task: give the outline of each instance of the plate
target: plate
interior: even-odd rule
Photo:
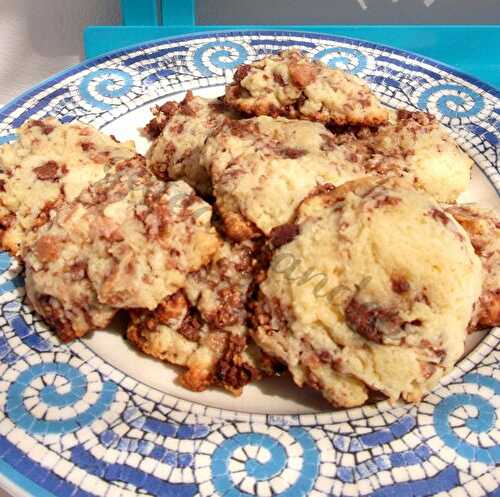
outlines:
[[[245,497],[360,496],[467,496],[500,495],[500,328],[470,337],[465,355],[450,375],[417,406],[383,402],[361,408],[333,411],[313,392],[291,388],[288,379],[277,378],[248,387],[239,399],[217,390],[194,394],[176,385],[174,368],[135,353],[121,337],[119,322],[111,329],[65,346],[26,305],[21,265],[5,253],[0,253],[0,471],[3,482],[17,495],[76,497],[91,496]],[[500,129],[500,93],[489,86],[431,60],[383,46],[350,39],[309,33],[247,31],[203,34],[167,39],[122,50],[85,62],[51,78],[4,107],[0,113],[0,144],[15,139],[15,129],[28,119],[52,115],[65,122],[81,120],[123,139],[133,138],[142,152],[148,145],[138,129],[148,121],[151,106],[168,98],[180,99],[188,89],[205,96],[219,96],[237,66],[272,52],[295,46],[331,66],[344,68],[366,80],[386,105],[399,108],[428,110],[437,116],[475,161],[471,187],[463,198],[498,207],[500,191],[498,160]]]

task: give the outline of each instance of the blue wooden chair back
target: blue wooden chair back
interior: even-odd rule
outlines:
[[[500,25],[494,25],[318,25],[242,25],[238,26],[218,25],[196,25],[194,0],[121,0],[121,5],[123,24],[119,26],[88,26],[84,33],[85,56],[89,58],[123,47],[170,36],[182,35],[202,31],[231,30],[280,30],[311,31],[358,38],[407,50],[447,63],[475,76],[500,88],[500,59],[497,52],[500,41]]]

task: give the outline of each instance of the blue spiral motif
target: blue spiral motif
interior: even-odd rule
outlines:
[[[0,278],[6,280],[0,283],[0,295],[24,286],[24,280],[20,274],[21,272],[21,268],[16,266],[18,262],[6,252],[0,252]]]
[[[133,88],[133,79],[131,75],[124,71],[119,69],[108,69],[102,68],[91,72],[82,79],[79,85],[79,92],[82,99],[92,106],[104,110],[110,110],[113,106],[110,100],[122,97],[128,93]]]
[[[9,254],[8,252],[0,252],[0,273],[3,273],[10,268],[12,262],[12,258]]]
[[[15,140],[17,136],[15,133],[11,133],[11,134],[0,136],[0,145],[8,143]]]
[[[334,48],[329,48],[321,50],[314,55],[314,59],[319,60],[331,67],[346,70],[353,74],[359,73],[365,70],[368,65],[368,59],[363,53],[356,49],[343,47],[338,47]]]
[[[195,50],[193,55],[193,59],[196,69],[204,76],[212,76],[215,74],[222,74],[226,70],[231,70],[235,69],[246,61],[248,54],[247,50],[242,44],[234,42],[230,40],[214,41],[202,45]]]
[[[431,110],[429,107],[431,100],[437,94],[435,105],[436,108],[442,116],[450,118],[469,118],[476,115],[484,109],[485,103],[484,99],[480,94],[469,88],[464,86],[452,83],[446,83],[431,87],[424,90],[419,96],[417,106],[423,110]]]
[[[115,397],[117,386],[114,382],[106,381],[102,383],[99,397],[94,403],[81,412],[77,413],[73,416],[61,419],[61,415],[43,416],[35,416],[26,406],[24,400],[25,392],[28,387],[35,388],[34,385],[37,380],[51,374],[64,378],[69,384],[64,386],[66,391],[62,392],[55,385],[45,384],[38,392],[38,407],[40,403],[48,409],[52,408],[61,409],[74,405],[78,402],[85,399],[88,385],[87,378],[77,368],[65,363],[39,363],[21,373],[8,389],[7,400],[5,410],[12,422],[30,433],[69,433],[89,424],[99,417],[109,408]]]
[[[457,408],[467,405],[475,407],[478,413],[476,417],[468,418],[465,423],[468,429],[475,433],[487,433],[495,429],[495,424],[497,420],[496,408],[493,404],[483,397],[477,394],[453,394],[440,401],[435,407],[433,415],[435,429],[437,434],[446,445],[452,448],[460,455],[468,460],[480,462],[487,464],[500,464],[500,444],[487,447],[483,447],[473,444],[457,435],[450,423],[449,418]],[[464,376],[463,381],[469,383],[475,383],[493,390],[496,395],[500,395],[500,383],[492,377],[476,374],[469,374]]]
[[[236,450],[251,446],[267,449],[268,455],[265,462],[250,458],[245,461],[245,474],[259,482],[264,482],[278,476],[287,467],[290,457],[280,441],[266,434],[258,433],[240,433],[226,440],[216,448],[212,456],[211,464],[212,482],[219,495],[230,495],[234,497],[249,497],[249,493],[237,487],[232,479],[229,464]],[[303,452],[300,474],[295,482],[289,482],[288,488],[280,493],[280,497],[306,497],[314,486],[319,470],[319,452],[313,439],[303,428],[291,428],[288,432],[302,448]]]

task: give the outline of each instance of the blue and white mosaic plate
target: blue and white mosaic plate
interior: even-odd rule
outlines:
[[[437,389],[417,406],[381,404],[333,412],[316,395],[276,379],[250,386],[238,400],[218,390],[195,395],[176,385],[173,368],[134,353],[116,331],[94,333],[93,337],[67,345],[61,344],[26,304],[21,265],[3,252],[0,257],[0,482],[15,495],[78,497],[95,496],[242,497],[407,496],[500,496],[500,328],[470,338],[467,355]],[[476,162],[470,190],[463,199],[499,206],[500,176],[498,163],[500,130],[500,93],[489,86],[435,62],[397,50],[353,40],[313,34],[278,32],[230,32],[168,39],[113,53],[76,66],[37,86],[3,108],[0,114],[0,144],[15,139],[15,129],[28,119],[52,115],[67,123],[78,119],[125,138],[135,138],[140,151],[148,146],[137,130],[147,122],[151,105],[167,98],[180,98],[188,88],[200,94],[218,96],[237,65],[293,45],[332,66],[342,67],[364,78],[388,106],[427,110],[437,115]]]

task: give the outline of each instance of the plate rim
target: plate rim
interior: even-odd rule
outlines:
[[[176,43],[184,40],[188,41],[203,37],[224,35],[231,36],[269,34],[275,36],[284,36],[288,35],[307,38],[312,36],[329,40],[359,44],[371,48],[389,50],[398,55],[407,56],[429,63],[437,68],[459,77],[492,94],[496,99],[500,99],[500,90],[469,73],[461,70],[451,65],[406,49],[402,49],[385,44],[368,41],[361,38],[336,35],[310,31],[303,31],[266,29],[258,30],[250,29],[232,30],[210,30],[187,34],[167,36],[145,42],[128,45],[82,61],[72,65],[67,68],[57,72],[35,84],[0,107],[0,122],[11,106],[15,107],[18,102],[31,97],[33,93],[57,82],[61,79],[69,76],[74,72],[87,66],[91,67],[108,59],[116,57],[141,48],[151,48],[166,43]]]
[[[67,68],[52,75],[36,84],[12,99],[0,108],[0,122],[12,111],[23,103],[22,102],[34,96],[41,91],[52,86],[67,77],[84,69],[91,68],[100,63],[115,57],[123,56],[136,50],[151,48],[167,43],[174,43],[206,38],[211,36],[224,37],[267,34],[271,37],[282,36],[292,36],[307,39],[312,37],[331,41],[335,41],[388,51],[404,57],[409,57],[416,62],[423,62],[485,90],[496,100],[500,100],[500,90],[468,73],[462,71],[452,66],[408,50],[400,49],[388,45],[366,41],[360,38],[341,36],[311,31],[302,31],[271,29],[233,29],[229,30],[210,30],[182,35],[167,36],[150,41],[135,44],[108,52],[72,65]],[[31,495],[41,495],[54,496],[56,495],[43,488],[7,463],[0,457],[0,481],[5,478],[15,487],[19,487],[19,495],[26,495],[22,492],[27,492]],[[250,415],[252,414],[216,408],[220,411],[224,411]],[[239,422],[238,417],[233,420],[220,420],[230,422]],[[276,415],[282,418],[286,418],[294,415]],[[471,353],[481,346],[483,339]],[[186,400],[186,402],[196,404],[196,402]],[[261,417],[268,417],[264,413]],[[300,422],[297,426],[304,426]],[[38,492],[31,494],[32,490]],[[500,198],[500,193],[496,192]]]

